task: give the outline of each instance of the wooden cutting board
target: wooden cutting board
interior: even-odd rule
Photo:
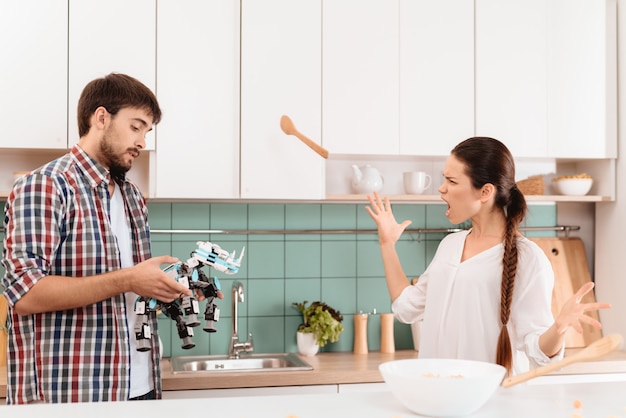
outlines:
[[[555,279],[552,301],[552,313],[556,316],[565,302],[584,284],[590,282],[591,278],[584,245],[581,239],[576,237],[550,237],[546,238],[529,238],[541,247],[551,263],[554,271]],[[583,323],[583,333],[579,334],[573,329],[568,330],[566,336],[566,348],[575,348],[584,347],[602,337],[602,331]],[[584,296],[581,302],[586,303],[595,303],[595,296],[593,291]],[[594,319],[599,320],[598,312],[589,313]]]

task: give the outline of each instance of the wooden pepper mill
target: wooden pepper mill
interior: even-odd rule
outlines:
[[[380,315],[381,323],[381,342],[380,349],[381,353],[395,353],[394,324],[394,318],[393,313],[384,313]]]
[[[367,333],[367,329],[368,313],[360,313],[354,315],[354,345],[353,352],[356,354],[368,354]]]

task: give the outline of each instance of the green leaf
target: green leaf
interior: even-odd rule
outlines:
[[[343,319],[340,312],[322,302],[313,302],[310,306],[306,307],[307,301],[301,303],[293,303],[293,305],[299,309],[303,317],[303,323],[299,325],[298,332],[309,332],[315,335],[317,342],[320,347],[324,347],[329,342],[337,342],[344,329],[341,323]]]

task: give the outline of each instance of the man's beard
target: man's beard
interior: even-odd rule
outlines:
[[[117,177],[126,173],[132,168],[132,163],[126,163],[120,156],[115,154],[115,153],[111,146],[108,135],[105,134],[103,139],[100,144],[100,148],[105,162],[108,166],[112,177]],[[131,151],[135,152],[139,155],[139,150],[135,148],[128,148],[127,151]]]

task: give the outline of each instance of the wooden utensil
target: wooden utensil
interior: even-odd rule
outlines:
[[[280,120],[280,126],[283,132],[288,135],[293,135],[300,139],[304,143],[312,149],[317,153],[324,158],[328,158],[329,152],[324,148],[310,139],[299,132],[295,127],[291,119],[287,116],[283,115]]]
[[[504,379],[502,386],[507,388],[554,371],[571,364],[582,361],[587,361],[595,359],[611,352],[622,345],[623,339],[621,335],[617,334],[611,334],[600,339],[592,343],[580,351],[572,355],[565,357],[561,360],[544,366],[539,367],[518,375]]]

